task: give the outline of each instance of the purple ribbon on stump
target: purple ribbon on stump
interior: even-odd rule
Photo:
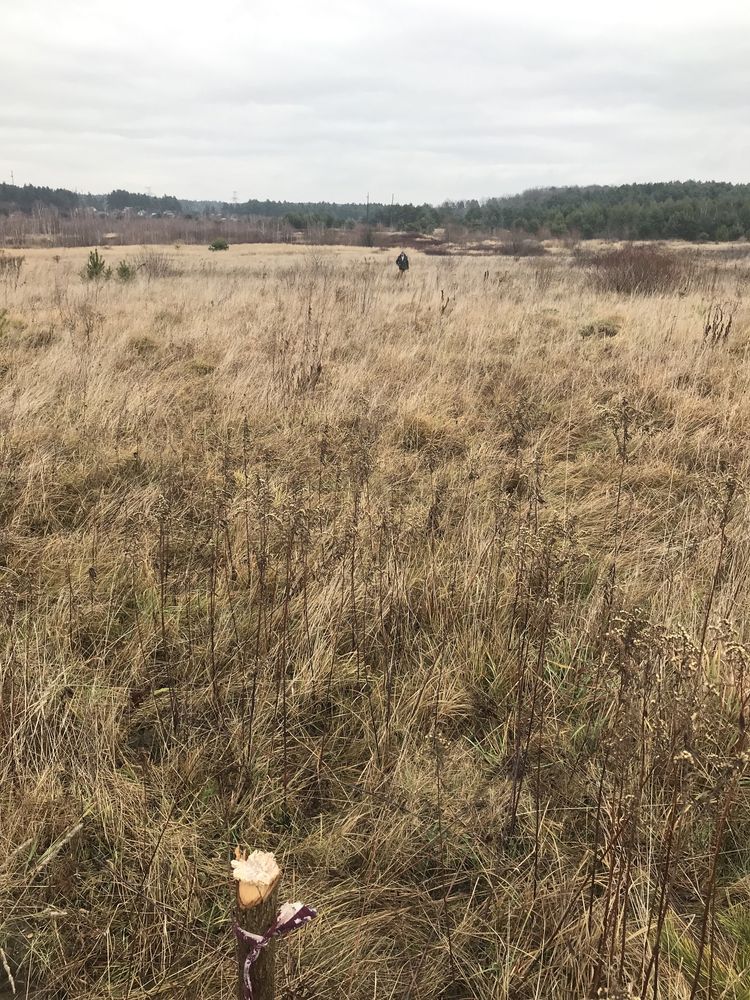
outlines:
[[[243,990],[245,1000],[253,1000],[253,991],[250,976],[250,969],[259,956],[263,948],[267,946],[275,937],[282,937],[298,929],[308,923],[318,915],[317,910],[306,905],[301,905],[290,917],[282,921],[279,915],[269,929],[262,936],[246,931],[235,923],[234,930],[236,939],[249,947],[243,970]]]

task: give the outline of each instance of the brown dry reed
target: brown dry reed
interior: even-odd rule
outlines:
[[[750,430],[747,262],[700,260],[718,291],[709,299],[698,280],[686,292],[654,248],[649,259],[670,280],[617,282],[607,256],[597,283],[564,252],[544,262],[414,256],[407,279],[398,281],[390,253],[233,247],[220,256],[203,249],[116,252],[139,269],[133,282],[80,282],[86,251],[28,252],[19,282],[0,283],[0,990],[43,1000],[212,998],[234,995],[228,859],[235,843],[276,850],[287,873],[286,893],[320,908],[310,932],[278,950],[280,997],[335,998],[746,998],[750,993],[750,806],[747,779],[749,525],[746,492]],[[714,301],[733,302],[731,331],[704,350],[704,323]]]

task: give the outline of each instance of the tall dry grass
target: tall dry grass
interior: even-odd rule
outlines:
[[[702,267],[687,289],[623,297],[597,289],[566,254],[544,262],[413,257],[409,275],[399,280],[390,257],[350,250],[284,253],[233,247],[227,254],[165,249],[170,265],[126,283],[80,281],[85,252],[27,252],[19,283],[0,285],[0,948],[0,988],[39,998],[229,997],[234,989],[226,859],[236,842],[278,850],[287,871],[287,894],[320,907],[320,920],[280,951],[282,996],[298,998],[747,997],[750,993],[750,805],[746,778],[748,513],[745,491],[750,433],[747,264],[730,260]],[[732,335],[710,347],[703,336],[707,309],[732,302]]]

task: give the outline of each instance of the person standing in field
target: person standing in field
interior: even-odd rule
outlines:
[[[396,260],[397,266],[401,274],[409,270],[409,261],[406,253],[402,250]]]

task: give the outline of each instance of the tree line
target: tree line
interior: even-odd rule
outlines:
[[[121,211],[127,207],[135,211],[161,212],[170,211],[182,213],[182,206],[176,197],[167,195],[157,196],[120,190],[114,190],[108,194],[84,194],[61,188],[54,188],[27,184],[22,186],[0,182],[0,214],[8,215],[14,212],[30,214],[41,208],[56,210],[65,216],[87,208],[93,208],[99,211]]]
[[[43,205],[66,215],[87,208],[116,212],[130,209],[198,216],[207,215],[279,219],[296,229],[337,228],[361,224],[405,231],[430,233],[439,228],[460,225],[476,232],[492,234],[502,230],[516,230],[537,236],[630,239],[724,240],[750,238],[750,184],[688,181],[604,186],[534,188],[512,196],[445,202],[438,206],[427,204],[296,202],[250,199],[244,202],[180,200],[171,195],[155,196],[118,189],[105,195],[82,194],[59,188],[0,184],[0,214],[19,212],[30,214]]]

